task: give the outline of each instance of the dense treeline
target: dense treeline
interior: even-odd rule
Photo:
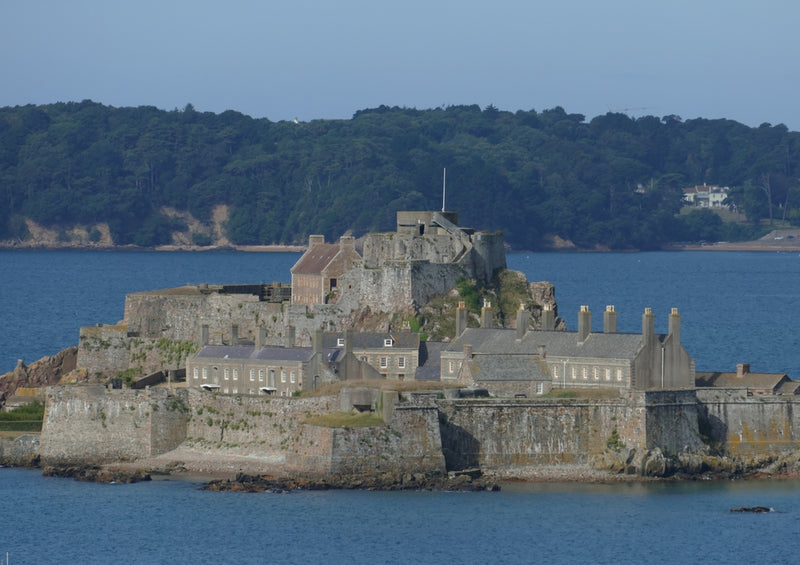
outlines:
[[[681,120],[678,116],[632,118],[613,112],[588,121],[559,107],[550,110],[507,112],[492,107],[458,106],[428,110],[382,107],[357,112],[351,120],[316,120],[308,123],[272,122],[229,111],[219,114],[196,112],[192,106],[169,112],[150,107],[116,108],[86,102],[0,108],[0,238],[24,236],[26,217],[49,227],[108,222],[116,244],[152,245],[169,242],[172,230],[181,227],[159,211],[165,206],[187,211],[206,222],[216,204],[229,204],[228,237],[239,244],[304,242],[309,233],[322,233],[332,239],[351,229],[357,236],[371,230],[392,230],[397,209],[441,209],[443,168],[447,167],[447,208],[459,211],[462,225],[502,230],[513,248],[536,249],[555,235],[583,246],[652,249],[672,240],[731,239],[751,235],[746,224],[726,224],[708,211],[679,216],[682,188],[703,183],[733,186],[732,198],[754,226],[766,218],[800,223],[800,190],[797,183],[800,135],[782,125],[751,128],[730,120]]]

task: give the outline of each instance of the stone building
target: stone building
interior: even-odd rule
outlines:
[[[329,244],[324,242],[324,235],[311,235],[309,239],[309,245],[307,250],[290,270],[292,279],[292,303],[309,305],[316,304],[325,304],[338,287],[340,277],[346,272],[362,264],[362,258],[355,249],[355,238],[348,236],[343,236],[338,244]]]
[[[352,353],[361,361],[370,365],[385,378],[401,380],[413,380],[419,364],[420,350],[420,334],[407,331],[397,333],[377,332],[325,332],[323,339],[323,347],[327,350],[344,350],[349,339]]]
[[[529,330],[529,312],[522,310],[518,312],[516,329],[472,328],[457,325],[459,334],[441,354],[441,380],[465,382],[468,374],[478,385],[489,378],[483,373],[476,378],[472,367],[491,367],[495,373],[524,374],[527,365],[529,381],[533,382],[541,378],[542,373],[549,374],[551,388],[563,388],[610,387],[641,390],[694,388],[695,382],[694,361],[680,344],[680,316],[675,308],[670,315],[668,334],[655,334],[654,329],[654,315],[648,307],[644,312],[642,334],[620,333],[616,331],[616,312],[612,306],[607,307],[604,318],[604,332],[596,333],[591,331],[591,311],[584,305],[579,311],[578,331]],[[484,356],[496,358],[492,364],[478,360]]]
[[[792,380],[786,373],[765,373],[751,372],[750,363],[739,363],[736,372],[696,372],[696,387],[703,388],[737,390],[743,390],[746,396],[785,395],[795,395],[800,394],[800,382]]]

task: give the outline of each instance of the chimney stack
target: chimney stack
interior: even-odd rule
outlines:
[[[286,326],[285,347],[290,348],[295,347],[295,340],[296,336],[295,327],[290,325],[291,326]]]
[[[553,331],[555,328],[555,317],[554,312],[551,305],[545,304],[543,307],[541,324],[544,331]]]
[[[581,305],[578,318],[578,343],[582,343],[585,342],[591,332],[591,313],[587,305]]]
[[[347,329],[344,333],[344,354],[352,353],[353,349],[353,336],[352,338],[353,333],[351,329]]]
[[[473,346],[470,344],[464,344],[464,358],[468,360],[472,359],[473,355]]]
[[[340,250],[351,249],[355,249],[355,237],[351,236],[342,236],[340,239]]]
[[[516,336],[517,340],[522,340],[526,334],[529,328],[530,316],[529,312],[525,308],[524,303],[520,303],[520,306],[516,318]]]
[[[604,333],[617,333],[617,314],[613,305],[607,305],[604,314]]]
[[[310,235],[309,237],[309,241],[308,248],[310,249],[316,245],[325,243],[325,240],[324,235]]]
[[[485,299],[481,311],[481,327],[486,329],[493,328],[493,313],[491,303]]]
[[[209,345],[209,325],[203,324],[201,327],[201,332],[200,343],[201,347]]]
[[[741,378],[745,375],[749,373],[750,373],[750,364],[748,363],[740,363],[738,364],[737,365],[737,378]]]
[[[261,349],[265,348],[266,340],[266,328],[262,326],[258,326],[256,334],[256,348]]]
[[[231,327],[231,345],[233,346],[237,346],[239,342],[238,332],[238,328],[239,329],[237,324],[232,324]]]
[[[538,344],[538,350],[539,356],[542,360],[546,359],[546,345],[542,344]]]
[[[677,308],[672,308],[671,313],[669,319],[669,335],[671,335],[673,340],[676,344],[680,344],[680,315]]]
[[[458,303],[458,307],[456,311],[456,323],[455,336],[456,338],[463,334],[467,326],[467,312],[464,300]]]
[[[652,308],[646,306],[642,321],[642,327],[643,343],[646,345],[652,345],[655,339],[654,324],[654,315],[652,312]]]

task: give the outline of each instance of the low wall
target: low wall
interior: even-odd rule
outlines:
[[[40,436],[37,434],[27,434],[12,438],[0,437],[0,465],[13,466],[27,466],[34,463],[39,452]]]
[[[173,393],[166,389],[134,390],[108,390],[101,386],[72,386],[49,387],[46,392],[45,413],[40,445],[41,462],[45,465],[95,464],[148,457],[168,451],[178,446],[186,437],[186,396],[184,391]]]

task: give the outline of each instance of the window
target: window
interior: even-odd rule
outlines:
[[[553,376],[554,378],[558,378],[558,367],[557,365],[553,365]]]
[[[594,380],[599,380],[600,375],[598,367],[593,367],[593,376]]]
[[[255,379],[255,369],[253,369],[251,368],[249,372],[249,379],[250,381],[254,381]]]
[[[365,363],[368,361],[367,356],[361,356],[360,360]]]
[[[606,381],[610,381],[611,379],[611,370],[610,368],[606,368],[605,371],[605,379]]]
[[[238,381],[238,374],[239,376],[238,368],[234,368],[233,371],[233,379],[234,381]]]
[[[208,377],[208,369],[207,367],[203,367],[202,370],[202,376],[203,380],[206,380]]]
[[[622,381],[623,379],[623,373],[621,368],[618,368],[617,371],[617,381]]]
[[[281,383],[286,383],[286,372],[287,371],[283,370],[281,372]]]
[[[588,369],[587,367],[583,367],[582,370],[582,376],[584,380],[587,380],[588,378]]]
[[[194,367],[193,372],[193,377],[195,380],[199,379],[199,369],[198,367]]]
[[[571,377],[573,380],[577,378],[577,369],[576,367],[572,367],[571,370]]]
[[[225,387],[223,392],[226,394],[230,393],[229,392],[229,391],[228,387]]]
[[[226,367],[224,369],[224,380],[229,380],[230,376],[230,368]]]
[[[391,338],[388,338],[384,339],[384,346],[387,347],[392,347],[393,343],[393,341]]]
[[[269,381],[268,383],[270,387],[274,387],[275,385],[275,371],[274,369],[270,369],[269,374]]]
[[[344,345],[344,338],[337,338],[337,347],[343,347]]]
[[[399,357],[398,360],[398,368],[405,368],[405,357]]]
[[[539,395],[543,394],[544,392],[544,386],[542,382],[537,382],[536,387],[536,394]]]
[[[448,371],[449,373],[453,373],[455,369],[455,365],[454,361],[449,361],[448,364]]]
[[[232,392],[234,394],[238,394],[238,387],[233,387]]]
[[[380,367],[383,368],[387,368],[388,366],[388,358],[386,357],[381,357],[380,360]]]
[[[264,382],[264,369],[259,369],[258,375],[259,377],[259,382]]]
[[[291,383],[295,383],[296,381],[296,373],[295,371],[291,371],[290,374],[290,381]]]

